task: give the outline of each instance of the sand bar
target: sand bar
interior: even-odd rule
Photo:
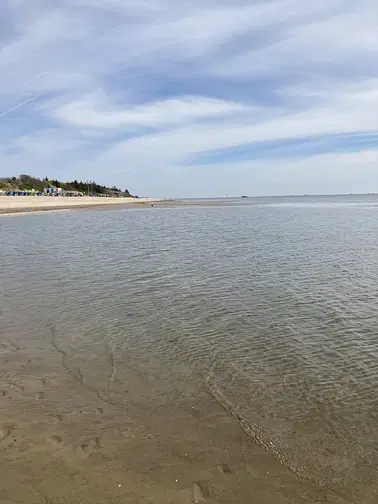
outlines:
[[[53,210],[76,209],[90,207],[126,206],[134,206],[156,202],[163,200],[155,198],[110,198],[90,197],[86,196],[82,197],[69,197],[29,196],[0,196],[0,214],[7,214],[18,213]]]

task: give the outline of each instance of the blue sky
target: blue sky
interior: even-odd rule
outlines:
[[[27,173],[64,179],[93,179],[102,183],[120,186],[141,195],[176,197],[199,197],[247,194],[251,195],[378,192],[378,11],[376,0],[319,0],[315,2],[292,0],[245,1],[240,0],[51,0],[14,0],[1,6],[0,56],[0,176]]]

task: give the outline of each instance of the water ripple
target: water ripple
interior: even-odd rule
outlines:
[[[93,212],[18,217],[18,232],[22,239],[14,240],[14,218],[1,221],[1,336],[16,332],[32,342],[36,332],[54,322],[64,351],[71,348],[73,360],[86,357],[86,379],[101,382],[94,387],[106,397],[121,399],[128,384],[122,378],[127,363],[154,376],[168,376],[172,365],[190,364],[192,375],[183,377],[183,388],[195,380],[203,380],[215,396],[261,446],[298,474],[364,502],[373,502],[378,492],[378,429],[376,423],[378,411],[378,207],[357,202],[300,204],[260,203],[223,207],[200,206],[177,210]],[[98,359],[108,361],[109,367],[103,377],[95,372]]]

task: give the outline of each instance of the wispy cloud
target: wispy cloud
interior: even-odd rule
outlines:
[[[56,113],[58,117],[72,124],[96,128],[114,128],[126,126],[137,128],[141,126],[154,128],[191,122],[229,115],[235,112],[242,111],[245,107],[239,104],[211,98],[191,96],[185,96],[146,103],[137,106],[124,104],[108,105],[104,99],[102,104],[101,96],[95,95],[81,101],[73,102],[64,105],[57,109]]]
[[[60,177],[93,178],[144,193],[171,195],[220,195],[233,186],[235,193],[335,192],[361,190],[378,191],[378,177],[372,171],[378,148],[378,71],[375,59],[378,48],[378,11],[375,0],[362,0],[358,5],[340,0],[322,0],[313,5],[299,0],[277,0],[249,2],[242,0],[196,0],[189,2],[166,0],[34,0],[19,0],[6,5],[3,16],[4,29],[0,35],[0,175],[28,172],[44,176],[47,172]],[[323,163],[328,169],[314,168],[315,163]]]

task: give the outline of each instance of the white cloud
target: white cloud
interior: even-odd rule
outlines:
[[[267,141],[274,143],[315,136],[323,147],[322,137],[345,134],[374,136],[377,131],[378,70],[373,55],[378,51],[378,11],[374,0],[362,0],[358,5],[340,0],[322,0],[314,4],[297,0],[275,0],[250,3],[243,0],[196,0],[190,2],[167,0],[47,0],[16,0],[5,9],[0,54],[0,134],[4,141],[0,149],[0,174],[54,170],[80,177],[98,178],[105,182],[129,185],[129,180],[141,191],[154,192],[151,183],[180,192],[180,186],[189,188],[188,175],[205,187],[213,187],[214,170],[219,169],[218,186],[237,183],[241,163],[220,160],[210,168],[193,161],[204,153]],[[289,192],[290,187],[320,185],[326,192],[328,180],[322,170],[311,172],[315,157],[308,155],[296,163],[300,174],[285,168],[287,176],[281,183]],[[358,165],[356,159],[370,168],[376,150],[346,154],[351,176],[340,180],[340,153],[321,158],[337,176],[341,187],[346,180],[357,180],[371,172]],[[256,166],[253,178],[255,188],[263,179],[267,192],[276,187],[277,178],[266,163],[255,165],[251,148],[251,165]],[[287,166],[287,159],[273,165]]]
[[[243,106],[235,103],[205,97],[183,96],[178,99],[173,98],[140,105],[127,107],[123,105],[110,107],[105,103],[101,103],[103,97],[96,95],[83,100],[65,104],[56,111],[58,117],[75,125],[99,128],[112,128],[126,126],[139,126],[158,127],[166,125],[177,124],[221,116],[244,110]]]
[[[281,109],[277,110],[274,118],[263,120],[258,112],[247,113],[246,120],[233,122],[228,118],[211,123],[201,124],[190,124],[183,127],[133,138],[119,143],[106,152],[103,159],[104,163],[120,156],[134,164],[141,164],[148,163],[150,152],[154,152],[154,159],[164,163],[179,163],[185,160],[188,155],[218,149],[235,147],[255,142],[291,139],[329,134],[355,133],[359,132],[378,131],[378,117],[372,104],[376,102],[378,95],[378,87],[372,88],[377,82],[368,80],[365,89],[362,85],[357,92],[347,90],[343,93],[339,92],[337,98],[330,104],[325,100],[327,106],[293,113]]]
[[[317,75],[316,66],[322,71],[324,66],[328,65],[327,73],[344,73],[344,78],[348,76],[349,72],[363,63],[371,67],[372,60],[378,49],[378,34],[376,28],[378,21],[378,10],[373,0],[364,0],[359,5],[345,2],[319,2],[315,11],[307,2],[306,11],[307,15],[297,23],[290,23],[279,28],[277,24],[277,32],[272,34],[270,41],[262,46],[248,47],[228,57],[213,61],[207,70],[216,75],[223,75],[236,80],[249,77],[253,79],[257,76],[275,74],[279,71],[285,73],[296,72],[306,79],[305,72]]]

